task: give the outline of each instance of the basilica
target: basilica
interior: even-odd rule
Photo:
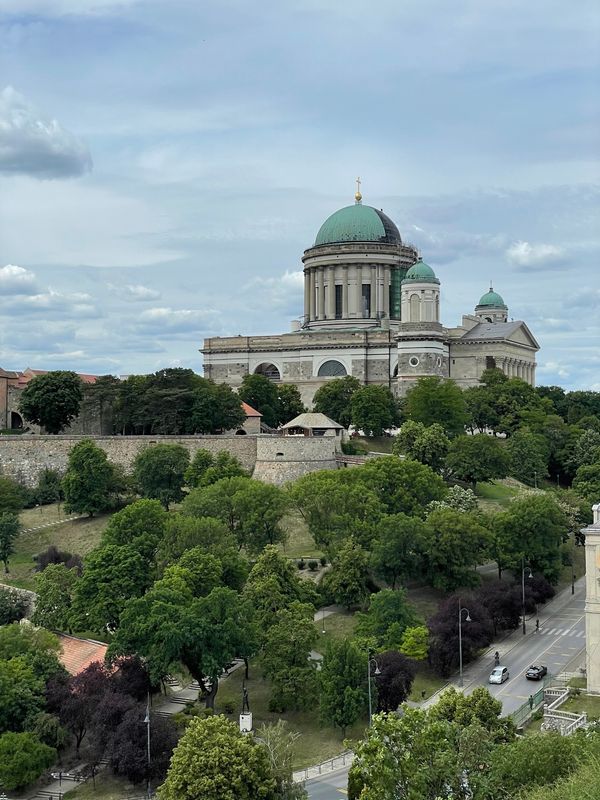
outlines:
[[[400,397],[422,376],[451,378],[462,387],[475,385],[485,368],[498,367],[510,377],[518,377],[533,385],[535,380],[535,357],[539,346],[524,321],[511,321],[503,298],[491,287],[480,299],[473,312],[465,314],[457,327],[445,328],[440,321],[440,281],[413,246],[403,241],[396,225],[383,211],[364,204],[358,189],[354,203],[335,212],[321,225],[313,245],[304,251],[304,314],[292,324],[292,331],[280,335],[217,337],[204,340],[204,376],[237,388],[247,374],[261,374],[276,382],[297,384],[305,404],[311,405],[315,391],[326,381],[352,374],[364,385],[385,385]]]

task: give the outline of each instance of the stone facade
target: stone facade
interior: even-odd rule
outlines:
[[[586,603],[585,607],[586,629],[586,656],[587,688],[588,692],[600,693],[600,503],[593,506],[593,523],[582,531],[585,535],[586,575]]]
[[[269,483],[282,484],[295,480],[304,475],[317,470],[330,469],[337,469],[336,454],[336,448],[337,440],[333,437],[306,437],[275,436],[257,438],[257,459],[253,477]]]

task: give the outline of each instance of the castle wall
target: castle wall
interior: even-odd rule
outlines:
[[[279,436],[275,437],[261,437],[257,439],[257,456],[256,465],[253,477],[268,483],[281,484],[298,479],[304,475],[318,470],[329,469],[337,469],[336,452],[337,437],[328,437]]]
[[[256,461],[257,437],[249,435],[189,436],[93,436],[89,437],[73,435],[23,435],[19,436],[9,435],[0,437],[0,470],[3,474],[11,476],[28,486],[35,486],[41,471],[47,467],[61,472],[66,471],[69,453],[72,447],[84,438],[92,438],[96,444],[105,451],[110,461],[124,467],[126,471],[131,471],[133,462],[138,453],[145,448],[160,443],[179,444],[189,449],[191,459],[199,449],[205,449],[216,455],[225,449],[237,458],[245,469],[253,471]]]

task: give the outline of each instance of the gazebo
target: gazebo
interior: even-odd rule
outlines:
[[[311,413],[304,413],[299,415],[281,427],[282,432],[286,436],[323,437],[334,437],[341,438],[343,435],[344,427],[338,423],[332,420],[324,414],[315,412]]]

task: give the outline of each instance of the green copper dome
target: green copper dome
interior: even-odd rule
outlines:
[[[427,282],[439,284],[439,281],[431,267],[421,260],[420,260],[411,266],[407,273],[403,282]]]
[[[358,203],[342,208],[330,216],[322,225],[315,240],[315,246],[346,242],[374,242],[388,244],[401,244],[400,234],[396,226],[388,216],[378,209]]]
[[[506,308],[503,298],[490,287],[489,291],[481,297],[478,305],[480,306],[499,307]]]

